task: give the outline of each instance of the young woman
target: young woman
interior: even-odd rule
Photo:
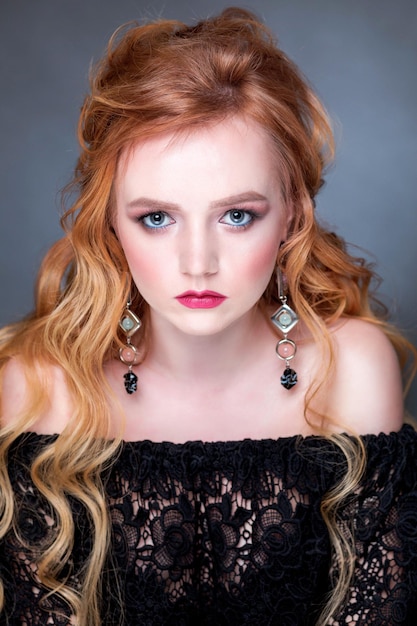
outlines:
[[[277,48],[269,31],[245,10],[231,9],[193,26],[164,21],[122,30],[111,40],[107,55],[97,68],[79,120],[81,151],[75,178],[79,198],[63,219],[65,235],[47,254],[38,278],[36,309],[28,319],[1,331],[2,388],[0,557],[2,624],[146,625],[163,624],[411,624],[417,588],[417,541],[416,434],[403,421],[401,366],[405,365],[412,347],[374,312],[368,291],[372,273],[360,259],[350,257],[341,239],[317,225],[313,203],[332,153],[332,135],[324,109],[293,63]]]

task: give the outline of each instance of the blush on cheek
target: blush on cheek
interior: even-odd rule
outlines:
[[[253,279],[257,279],[261,280],[264,276],[267,284],[274,270],[276,263],[278,252],[278,247],[275,241],[270,243],[266,242],[264,246],[259,246],[256,250],[246,256],[246,260],[245,264],[247,276]]]
[[[142,287],[145,292],[150,285],[158,285],[160,280],[159,271],[158,272],[159,264],[153,261],[152,257],[145,254],[135,256],[131,255],[126,255],[127,260],[131,275],[139,291],[142,293]]]

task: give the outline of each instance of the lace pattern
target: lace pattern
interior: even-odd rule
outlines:
[[[103,476],[112,528],[112,549],[104,575],[103,625],[174,625],[279,624],[285,626],[314,624],[329,588],[330,552],[327,531],[319,513],[322,496],[336,483],[344,469],[343,456],[328,442],[318,437],[293,437],[276,440],[181,444],[142,442],[124,443],[113,467]],[[417,434],[407,425],[399,433],[365,437],[369,461],[358,497],[348,503],[340,513],[341,528],[354,520],[357,554],[356,574],[347,603],[331,623],[357,625],[412,624],[417,586]],[[55,596],[47,598],[36,576],[36,553],[56,525],[53,513],[31,483],[28,468],[37,448],[51,441],[51,437],[29,434],[20,437],[11,452],[10,475],[18,504],[18,533],[10,532],[0,547],[1,573],[6,589],[6,607],[1,624],[71,624],[66,606]],[[71,506],[77,523],[73,557],[65,572],[75,589],[79,583],[77,575],[89,552],[89,525],[81,505],[74,501]],[[119,598],[113,591],[119,586],[123,597]],[[123,606],[123,622],[119,599]]]

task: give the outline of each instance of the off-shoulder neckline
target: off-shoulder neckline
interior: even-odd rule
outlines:
[[[179,448],[193,446],[211,447],[250,444],[261,444],[281,443],[284,445],[297,442],[307,442],[327,439],[323,435],[315,434],[305,435],[297,434],[274,438],[270,437],[256,439],[248,437],[247,438],[223,440],[214,440],[190,439],[183,442],[175,442],[167,440],[155,441],[150,439],[134,440],[128,440],[122,439],[120,442],[120,448],[133,448],[145,445],[150,445],[156,447],[161,447],[168,446],[172,448]],[[361,434],[360,438],[366,443],[371,441],[391,439],[406,434],[410,436],[415,435],[417,438],[417,431],[410,423],[404,423],[401,428],[397,431]],[[18,442],[29,440],[35,442],[48,444],[58,439],[59,433],[50,434],[42,433],[38,433],[34,431],[25,431],[18,436],[15,441]],[[351,436],[347,433],[341,433],[342,435]]]

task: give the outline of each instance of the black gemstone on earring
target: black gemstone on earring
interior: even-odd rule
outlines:
[[[297,384],[297,373],[292,369],[288,367],[284,370],[284,371],[281,377],[281,383],[283,387],[289,390],[290,389]]]
[[[124,383],[127,394],[131,394],[137,391],[137,383],[138,379],[136,375],[131,371],[128,371],[124,376],[125,381]]]

